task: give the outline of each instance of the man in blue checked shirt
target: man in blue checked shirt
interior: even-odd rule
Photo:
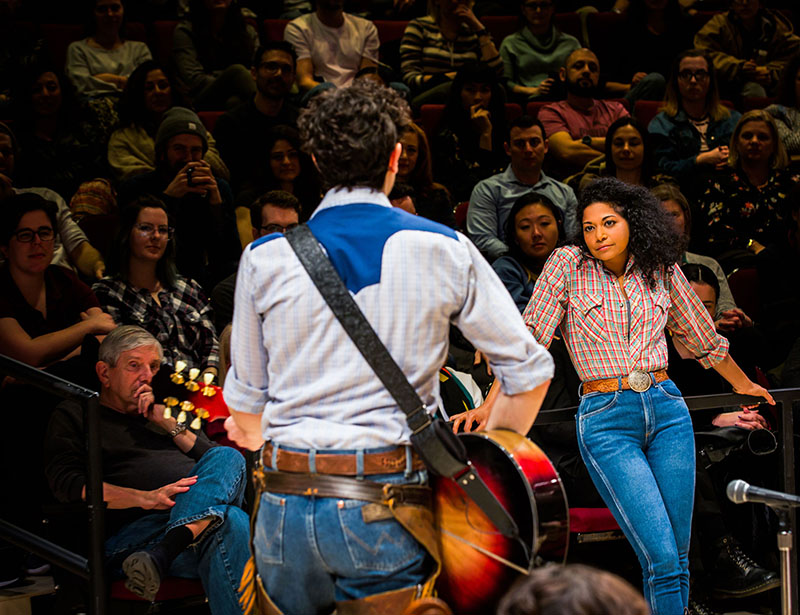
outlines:
[[[353,489],[392,483],[415,495],[426,492],[427,474],[410,445],[407,419],[329,309],[283,235],[274,233],[252,243],[242,256],[236,290],[232,340],[232,366],[225,383],[225,397],[233,415],[225,424],[232,439],[252,450],[261,449],[267,487],[259,496],[253,543],[256,569],[267,595],[257,592],[267,613],[367,612],[367,601],[380,613],[401,613],[412,599],[431,584],[435,565],[430,550],[409,533],[388,508],[353,496]],[[526,330],[515,305],[497,277],[469,240],[448,228],[392,207],[387,197],[395,181],[401,149],[399,140],[410,120],[407,105],[395,92],[368,82],[318,95],[298,121],[305,148],[314,158],[328,192],[307,224],[364,314],[428,409],[439,406],[438,370],[447,357],[449,324],[455,324],[486,356],[502,388],[487,428],[509,428],[525,435],[532,424],[553,373],[553,360]],[[312,483],[342,485],[317,496],[302,495]]]

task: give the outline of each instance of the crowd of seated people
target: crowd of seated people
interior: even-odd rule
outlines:
[[[0,275],[8,287],[0,320],[2,353],[63,375],[78,367],[53,365],[80,354],[85,335],[102,337],[119,324],[143,326],[162,346],[165,366],[181,361],[214,374],[218,366],[218,328],[230,321],[237,261],[248,244],[274,226],[283,230],[312,216],[323,195],[316,165],[305,153],[296,118],[309,98],[362,78],[379,78],[407,95],[416,122],[402,135],[396,200],[404,209],[465,232],[492,264],[522,311],[549,252],[578,233],[577,196],[599,175],[652,188],[686,240],[680,265],[702,265],[697,294],[713,292],[716,329],[740,346],[774,385],[797,383],[800,328],[798,317],[800,158],[800,39],[791,26],[800,11],[766,0],[719,2],[712,16],[675,0],[635,0],[595,4],[614,27],[569,29],[559,17],[577,6],[564,0],[354,2],[339,0],[166,2],[157,15],[174,30],[143,22],[148,41],[128,39],[132,19],[147,14],[132,1],[96,0],[87,3],[86,29],[71,41],[48,40],[45,25],[59,22],[64,14],[43,1],[41,14],[12,2],[0,9],[0,107],[0,213],[3,218]],[[549,408],[575,404],[576,378],[565,348],[551,348],[564,375],[548,399]],[[557,430],[540,436],[580,487],[579,455],[553,441],[565,435]],[[94,236],[72,214],[88,214],[99,182],[103,185],[102,231]],[[726,276],[742,268],[755,272],[743,304]],[[387,16],[403,23],[396,40],[381,40]],[[216,287],[225,300],[220,315],[208,299]],[[736,417],[709,421],[733,426],[746,419]],[[265,210],[264,194],[276,201]],[[675,346],[670,357],[685,358]]]

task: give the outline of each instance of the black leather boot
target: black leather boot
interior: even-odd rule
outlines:
[[[719,553],[715,562],[711,576],[712,596],[721,598],[742,597],[757,594],[780,586],[780,579],[777,573],[764,569],[757,564],[744,552],[734,538],[730,536],[725,536],[717,541],[716,545],[719,549]]]
[[[689,608],[684,612],[688,615],[721,615],[720,613],[714,610],[702,596],[698,596],[690,593],[689,602]]]

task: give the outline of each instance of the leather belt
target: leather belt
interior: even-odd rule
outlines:
[[[363,469],[361,473],[357,472],[357,454],[342,454],[316,453],[314,462],[315,473],[319,474],[348,476],[388,474],[406,471],[406,447],[401,446],[389,451],[363,454]],[[278,447],[275,466],[272,465],[273,451],[273,444],[268,442],[264,446],[262,450],[262,462],[265,467],[284,472],[305,473],[311,473],[309,462],[310,455],[305,452],[293,451]],[[423,462],[412,449],[412,470],[420,470],[426,468]]]
[[[329,475],[276,472],[262,472],[262,487],[271,493],[360,500],[387,505],[391,499],[398,503],[426,506],[432,506],[432,493],[430,487],[417,485],[397,485],[380,483],[340,476]]]
[[[582,393],[585,394],[596,392],[610,393],[619,390],[628,390],[632,389],[641,392],[645,392],[632,386],[627,376],[620,378],[612,378],[589,381],[582,383]],[[664,369],[649,373],[640,372],[646,374],[651,383],[653,380],[657,383],[663,382],[669,378],[666,369]],[[649,389],[649,383],[645,389]]]

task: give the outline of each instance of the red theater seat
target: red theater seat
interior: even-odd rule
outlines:
[[[283,40],[284,36],[284,31],[288,20],[278,19],[265,19],[263,23],[263,29],[267,39],[269,40],[278,41]]]
[[[173,20],[155,21],[153,27],[153,33],[154,39],[151,47],[156,58],[164,64],[168,63],[173,45],[173,36],[174,30],[179,22]]]

